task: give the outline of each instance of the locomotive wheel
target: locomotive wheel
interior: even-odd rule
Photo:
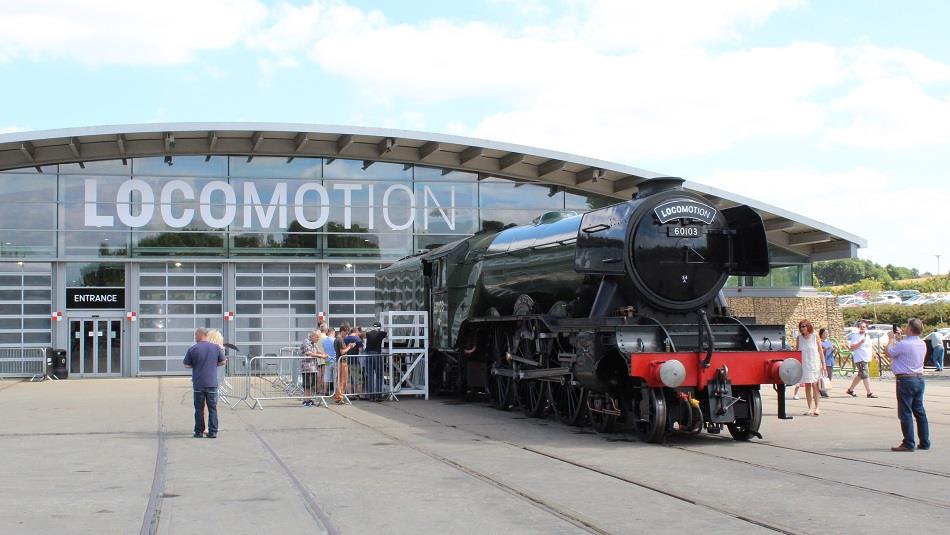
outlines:
[[[499,410],[508,410],[512,407],[514,398],[513,393],[513,382],[511,378],[499,375],[494,375],[491,381],[491,398],[493,407]]]
[[[732,437],[738,441],[747,441],[754,436],[756,436],[761,423],[762,411],[762,404],[760,392],[757,390],[749,390],[747,396],[751,418],[746,418],[739,420],[732,424],[727,424],[728,429]]]
[[[587,407],[586,403],[587,395],[587,390],[579,385],[573,385],[569,381],[562,385],[554,382],[548,382],[549,386],[548,393],[552,408],[562,423],[573,426],[582,426],[586,424],[587,416]]]
[[[637,388],[633,404],[634,430],[640,440],[652,443],[662,443],[667,436],[668,421],[666,401],[662,388]],[[646,394],[646,399],[641,398]]]
[[[590,393],[588,402],[589,406],[589,413],[591,424],[595,431],[602,433],[611,433],[619,416],[602,412],[602,410],[618,410],[620,406],[616,399],[608,394],[594,395]]]
[[[548,395],[547,388],[544,382],[537,380],[527,380],[521,382],[522,397],[521,404],[525,415],[529,417],[536,418],[542,417],[545,411],[547,404]]]

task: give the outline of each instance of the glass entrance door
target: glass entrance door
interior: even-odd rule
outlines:
[[[70,374],[81,376],[116,376],[121,375],[121,366],[122,358],[121,351],[122,321],[117,319],[71,319],[69,323],[70,357]]]

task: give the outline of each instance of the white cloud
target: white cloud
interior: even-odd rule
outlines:
[[[0,127],[0,134],[6,134],[20,132],[24,131],[28,131],[29,129],[14,125],[10,125],[12,126]]]
[[[234,45],[265,13],[265,9],[258,0],[164,0],[160,2],[132,2],[120,0],[89,0],[81,2],[70,0],[32,0],[28,2],[5,2],[0,20],[0,58],[12,59],[23,58],[32,60],[52,58],[60,58],[92,65],[111,64],[172,64],[190,61],[199,51],[224,49]]]
[[[578,0],[566,3],[567,14],[547,24],[523,27],[433,19],[411,24],[390,22],[382,12],[357,9],[339,0],[314,0],[303,6],[284,4],[272,11],[269,26],[246,39],[248,47],[278,56],[300,54],[302,50],[325,71],[351,81],[362,101],[392,107],[399,98],[419,103],[475,99],[493,101],[497,111],[473,123],[467,134],[626,161],[714,153],[751,139],[795,137],[823,141],[826,147],[840,145],[895,149],[946,142],[948,102],[927,93],[926,84],[950,80],[950,66],[912,51],[863,44],[847,47],[802,43],[714,52],[702,48],[709,43],[738,41],[745,29],[760,24],[778,10],[798,7],[799,0],[669,1]],[[844,95],[830,102],[826,94]]]
[[[803,2],[796,0],[718,0],[713,2],[706,0],[668,0],[660,2],[645,0],[598,0],[587,2],[589,11],[583,15],[579,25],[581,38],[599,49],[620,50],[637,50],[684,47],[705,43],[737,39],[741,28],[762,24],[769,15],[779,10],[798,6]]]
[[[824,138],[827,143],[841,145],[886,150],[933,146],[950,146],[950,94],[940,99],[927,94],[919,84],[907,78],[892,78],[872,81],[854,88],[844,96],[831,102],[830,110],[848,118],[847,125],[830,127],[826,130]]]
[[[777,170],[722,169],[694,179],[699,182],[777,206],[865,238],[869,247],[860,250],[859,255],[879,263],[913,267],[923,270],[933,270],[933,255],[945,253],[946,242],[938,240],[928,229],[946,228],[950,223],[950,214],[945,210],[946,199],[950,193],[950,186],[936,180],[913,183],[908,178],[865,167],[860,167],[839,172],[824,172],[808,167]]]

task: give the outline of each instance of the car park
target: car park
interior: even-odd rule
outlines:
[[[898,305],[902,303],[902,301],[899,296],[895,295],[887,295],[881,294],[871,300],[868,304],[883,305]]]
[[[918,294],[905,300],[901,304],[904,306],[916,306],[924,304],[930,299],[921,294]]]
[[[853,296],[843,300],[838,303],[840,307],[854,307],[866,305],[868,302],[861,298]]]
[[[916,296],[918,296],[922,293],[918,290],[901,290],[897,292],[901,299],[905,301]]]

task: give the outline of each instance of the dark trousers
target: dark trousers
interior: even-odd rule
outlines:
[[[218,433],[217,393],[217,387],[206,388],[194,389],[193,393],[194,397],[195,421],[194,434],[200,434],[205,431],[204,410],[206,405],[208,409],[208,425],[207,427],[209,435],[214,435]]]
[[[915,448],[914,424],[916,419],[917,434],[919,438],[919,446],[926,449],[930,447],[929,426],[923,403],[925,384],[922,377],[898,377],[896,389],[898,405],[898,414],[903,435],[902,445],[911,449]]]
[[[366,360],[366,374],[368,391],[372,393],[371,399],[383,399],[382,391],[383,387],[383,358],[381,354],[377,353],[367,353],[365,358]]]

